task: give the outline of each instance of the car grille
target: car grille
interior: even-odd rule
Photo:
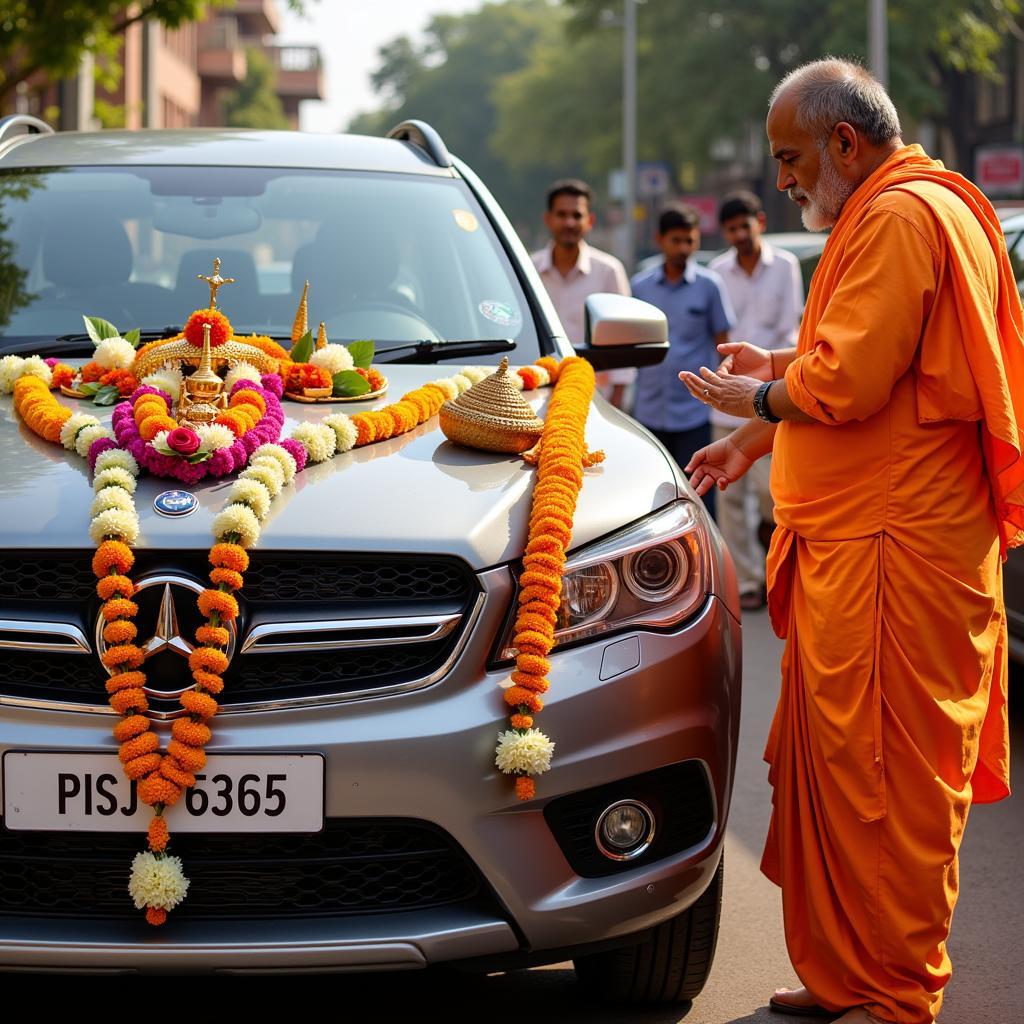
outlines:
[[[423,821],[373,819],[327,819],[323,832],[313,835],[175,835],[172,852],[183,858],[190,881],[188,897],[174,912],[173,919],[305,918],[418,910],[493,898],[475,866],[447,832]],[[126,890],[131,859],[140,848],[137,834],[10,832],[0,828],[0,916],[67,918],[139,918]]]
[[[584,877],[599,877],[615,874],[685,850],[702,842],[713,829],[715,818],[713,799],[706,770],[699,761],[687,761],[552,800],[545,808],[544,814],[550,828],[574,871]],[[633,860],[621,862],[610,860],[600,853],[595,843],[595,828],[602,811],[614,802],[626,799],[642,800],[654,813],[656,820],[655,838],[648,851]]]
[[[298,634],[298,647],[284,652],[237,653],[226,675],[221,704],[228,706],[322,698],[394,687],[433,676],[446,666],[463,641],[480,590],[474,574],[459,559],[439,556],[376,556],[349,554],[255,552],[246,575],[238,630],[241,641],[253,625],[263,622],[321,622],[325,620],[439,614],[462,616],[456,629],[433,640],[356,645],[343,650],[315,650],[316,634]],[[92,552],[80,551],[63,554],[28,553],[25,557],[0,557],[0,617],[75,624],[92,644],[99,607],[90,566]],[[0,695],[104,706],[106,675],[95,654],[7,649],[0,658]],[[206,583],[206,552],[169,553],[145,550],[138,553],[132,576],[137,580],[162,572]],[[170,689],[188,682],[188,668],[180,656],[163,652],[146,663],[148,679],[157,688]],[[191,640],[201,619],[192,597],[175,601],[180,635]],[[155,586],[140,597],[139,630],[143,640],[153,628],[161,589]],[[158,700],[155,710],[172,710],[171,702],[164,708]]]

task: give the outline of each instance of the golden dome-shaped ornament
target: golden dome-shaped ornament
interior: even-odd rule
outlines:
[[[539,419],[509,377],[508,358],[504,358],[496,372],[485,378],[457,398],[446,401],[441,407],[439,417],[441,429],[447,438],[456,444],[485,451],[505,453],[522,453],[535,446],[540,438],[544,422]]]

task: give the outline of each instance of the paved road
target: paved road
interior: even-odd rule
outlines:
[[[715,965],[705,991],[688,1012],[681,1009],[646,1011],[617,1010],[582,1000],[569,964],[485,978],[425,974],[381,976],[338,983],[343,1006],[362,995],[386,1017],[429,1012],[489,1024],[557,1021],[561,1024],[730,1024],[782,1024],[786,1019],[767,1012],[766,998],[774,986],[797,983],[785,952],[778,890],[760,875],[757,867],[768,818],[769,794],[761,752],[778,691],[778,662],[781,645],[771,633],[765,613],[748,616],[744,626],[745,691],[737,780],[727,842],[724,913]],[[951,951],[955,972],[948,991],[941,1024],[1014,1024],[1024,1018],[1024,801],[1019,795],[998,805],[977,807],[972,811],[963,847],[960,902],[954,918]],[[1017,713],[1013,724],[1014,768],[1018,785],[1024,784],[1024,715]],[[1010,686],[1018,698],[1024,690],[1024,672]]]

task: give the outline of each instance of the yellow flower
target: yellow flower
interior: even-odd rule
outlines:
[[[235,480],[229,491],[227,500],[231,503],[241,503],[249,506],[259,520],[264,519],[269,511],[272,499],[270,494],[265,485],[255,479],[247,478]]]
[[[134,494],[136,487],[135,477],[125,469],[120,467],[111,467],[98,472],[94,479],[94,489],[97,493],[101,489],[108,486],[117,486],[122,488],[130,494]]]
[[[99,424],[99,420],[94,416],[84,413],[73,413],[65,422],[60,431],[60,440],[63,447],[70,451],[74,451],[78,433],[87,427]]]
[[[272,498],[277,497],[284,485],[284,474],[278,462],[269,456],[251,460],[249,466],[238,475],[242,479],[256,479],[266,487]]]
[[[252,457],[253,461],[261,460],[269,456],[278,462],[284,474],[284,483],[289,484],[293,481],[297,471],[297,466],[293,457],[285,448],[277,444],[267,443],[262,445],[253,452]]]
[[[475,385],[489,375],[489,371],[480,367],[464,367],[459,374],[470,380],[471,384]]]
[[[506,731],[500,734],[496,753],[495,764],[503,772],[507,774],[518,772],[536,775],[549,770],[555,745],[549,738],[537,729],[530,729],[522,733],[512,730]]]
[[[336,449],[337,453],[347,452],[355,446],[358,435],[357,429],[348,416],[342,413],[337,413],[324,418],[323,425],[330,427],[336,434]]]
[[[314,351],[309,360],[312,364],[326,369],[332,376],[339,372],[353,369],[353,359],[348,349],[343,345],[330,343],[322,348]]]
[[[138,517],[134,510],[130,511],[117,508],[108,508],[96,515],[90,526],[90,536],[97,545],[101,544],[105,538],[116,538],[132,546],[137,539],[139,534],[139,522]]]
[[[113,439],[113,433],[109,428],[98,423],[86,427],[78,433],[75,444],[75,450],[85,459],[88,455],[89,449],[94,442],[102,438],[108,438]]]
[[[189,881],[184,874],[180,858],[173,856],[159,856],[148,851],[138,853],[133,859],[128,889],[137,909],[152,908],[171,910],[184,899],[189,887]]]
[[[326,461],[334,455],[336,448],[336,434],[332,428],[317,423],[300,423],[291,434],[292,438],[304,445],[311,463]]]
[[[91,508],[90,514],[94,517],[109,509],[118,509],[130,512],[135,512],[135,505],[132,496],[123,489],[116,486],[109,486],[100,489],[97,493]]]
[[[257,543],[260,532],[259,523],[255,514],[247,505],[235,503],[229,505],[218,514],[213,521],[212,528],[215,537],[219,540],[230,534],[237,534],[242,547],[248,548],[252,547]]]
[[[242,361],[231,367],[225,378],[225,389],[229,394],[234,384],[241,380],[247,380],[258,384],[262,381],[260,371],[256,367],[249,363]]]
[[[120,449],[111,449],[101,453],[96,459],[95,472],[99,473],[108,468],[120,468],[125,470],[135,477],[139,476],[140,468],[137,462],[130,452]]]
[[[231,447],[235,440],[235,435],[229,428],[221,424],[211,423],[207,424],[198,424],[194,428],[204,448],[212,451]]]

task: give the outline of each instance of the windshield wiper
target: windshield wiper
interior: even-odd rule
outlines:
[[[443,359],[460,358],[472,355],[480,355],[511,352],[518,346],[515,341],[508,339],[460,340],[453,341],[425,340],[391,346],[376,351],[374,358],[396,352],[410,350],[408,354],[388,361],[390,363],[433,363]]]
[[[171,325],[161,328],[140,329],[140,341],[149,341],[172,337],[182,332],[183,327],[175,325]],[[84,332],[77,332],[58,336],[53,340],[58,343],[72,344],[85,341],[91,342],[90,336]]]

